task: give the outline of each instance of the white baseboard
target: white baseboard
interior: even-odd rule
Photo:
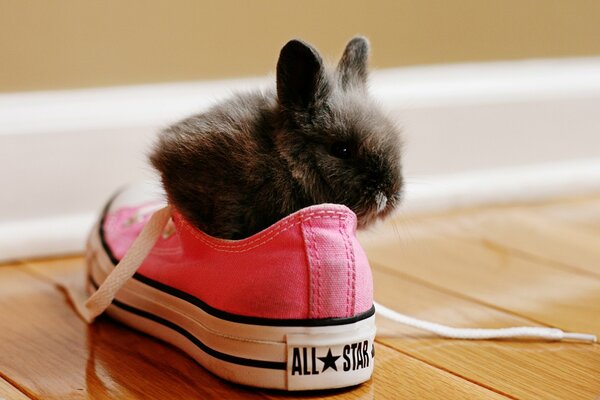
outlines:
[[[27,220],[19,220],[0,224],[0,262],[4,262],[46,256],[52,256],[82,253],[84,248],[86,236],[97,217],[96,213],[64,215],[46,218],[38,218]]]
[[[514,203],[524,204],[567,195],[578,196],[595,193],[600,194],[600,158],[595,160],[586,160],[491,170],[423,177],[420,182],[409,182],[406,186],[406,195],[400,211],[404,214],[436,212],[487,205],[504,205]],[[79,253],[83,251],[85,237],[98,217],[97,212],[21,220],[0,224],[0,262],[25,258]]]
[[[405,214],[422,213],[433,213],[489,205],[502,205],[534,203],[558,197],[575,197],[593,194],[600,194],[600,158],[595,159],[580,160],[485,170],[476,170],[469,172],[426,176],[418,182],[409,182],[406,187],[406,197],[400,212]]]
[[[407,182],[406,211],[421,211],[500,201],[525,194],[530,197],[599,191],[600,125],[600,58],[586,58],[417,67],[374,72],[371,82],[372,93],[404,128],[406,147],[404,163]],[[190,113],[199,111],[235,90],[268,85],[270,78],[198,83],[185,83],[37,93],[0,94],[0,227],[0,260],[81,251],[84,236],[95,214],[115,189],[129,182],[153,177],[146,161],[146,152],[159,128]]]

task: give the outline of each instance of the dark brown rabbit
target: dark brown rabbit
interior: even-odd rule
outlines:
[[[349,42],[335,71],[326,67],[317,51],[311,45],[294,39],[282,48],[278,62],[276,91],[240,94],[200,114],[187,118],[163,131],[151,155],[151,162],[159,172],[169,200],[189,221],[208,234],[226,239],[240,239],[254,234],[293,212],[309,205],[324,203],[345,204],[357,214],[360,227],[365,227],[390,213],[400,201],[402,184],[399,130],[367,95],[367,67],[369,44],[366,38],[356,37]]]

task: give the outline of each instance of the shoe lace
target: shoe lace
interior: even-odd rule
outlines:
[[[77,307],[78,312],[85,321],[89,323],[93,322],[96,317],[104,312],[114,299],[118,292],[124,285],[135,273],[144,260],[148,255],[165,228],[171,216],[171,210],[169,205],[155,211],[133,243],[125,255],[110,273],[104,281],[85,303],[83,307]]]
[[[87,323],[92,323],[97,316],[103,313],[112,302],[120,289],[135,273],[149,253],[165,228],[171,216],[171,209],[169,205],[155,211],[131,246],[127,253],[116,266],[100,286],[85,303],[83,307],[76,307],[79,314]],[[515,338],[534,338],[550,340],[566,340],[596,342],[596,336],[591,334],[565,332],[557,328],[537,327],[515,327],[495,329],[463,328],[451,327],[419,319],[402,314],[375,302],[376,313],[383,317],[402,324],[430,332],[446,338],[475,340],[482,339]]]
[[[471,328],[459,328],[451,327],[419,319],[402,314],[384,306],[378,303],[375,303],[376,312],[381,316],[401,324],[413,327],[433,333],[446,338],[478,340],[485,339],[522,338],[535,338],[560,341],[565,340],[592,342],[596,342],[596,336],[591,334],[564,332],[560,329],[543,327],[516,327],[493,329]]]

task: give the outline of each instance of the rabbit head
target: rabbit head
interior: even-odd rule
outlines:
[[[277,66],[277,97],[279,108],[279,127],[273,135],[278,152],[288,163],[292,175],[313,203],[337,203],[346,205],[357,214],[359,227],[365,227],[389,214],[400,202],[403,183],[401,169],[401,145],[399,128],[393,122],[368,95],[367,89],[369,44],[366,38],[356,36],[347,45],[335,70],[326,67],[317,51],[310,45],[298,40],[292,40],[282,48]]]

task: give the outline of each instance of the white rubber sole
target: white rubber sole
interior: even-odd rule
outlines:
[[[317,320],[270,320],[237,316],[215,310],[195,298],[136,274],[119,292],[107,312],[111,317],[127,325],[178,347],[211,372],[227,380],[245,385],[284,390],[308,390],[337,388],[357,385],[370,379],[374,366],[374,351],[375,323],[374,310],[354,318]],[[93,292],[112,270],[115,264],[104,245],[97,225],[89,237],[87,249],[88,281],[88,291]]]

